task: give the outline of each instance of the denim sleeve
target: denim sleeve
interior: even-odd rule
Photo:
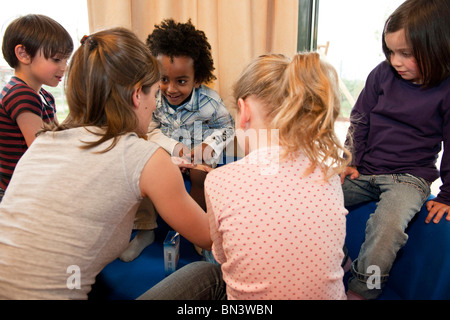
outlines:
[[[224,148],[234,137],[234,121],[231,115],[225,106],[221,101],[215,108],[215,112],[208,123],[209,130],[203,134],[206,134],[203,138],[205,143],[211,146],[215,150],[216,154],[220,154]]]

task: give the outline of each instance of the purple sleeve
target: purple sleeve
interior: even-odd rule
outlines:
[[[435,201],[448,205],[450,205],[450,101],[446,101],[443,107],[445,109],[443,115],[443,146],[444,150],[443,150],[440,168],[440,175],[442,182],[440,189],[440,191],[437,196],[434,200]]]
[[[370,117],[369,117],[371,109],[377,104],[379,87],[378,82],[378,67],[369,74],[364,88],[360,94],[351,112],[350,119],[350,125],[347,136],[346,142],[346,146],[350,148],[353,156],[352,163],[353,166],[359,166],[365,151],[370,124]]]

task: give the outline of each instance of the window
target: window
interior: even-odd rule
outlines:
[[[341,87],[343,95],[342,108],[342,115],[348,118],[354,103],[364,86],[366,78],[373,68],[385,59],[382,49],[381,38],[384,24],[388,17],[404,0],[383,0],[371,1],[349,0],[320,0],[318,8],[317,48],[325,55],[327,60],[335,67],[342,82]]]
[[[9,5],[7,10],[0,10],[0,21],[1,39],[3,39],[4,32],[10,22],[16,18],[30,13],[47,15],[60,23],[71,35],[73,39],[75,49],[78,48],[80,40],[85,34],[89,34],[89,28],[87,8],[87,0],[81,0],[61,1],[53,0],[23,0],[17,5]],[[68,110],[64,93],[64,81],[54,88],[45,86],[43,87],[53,94],[56,100],[57,112],[57,116],[60,121],[66,117]],[[7,83],[14,72],[3,58],[3,54],[1,54],[0,61],[0,83],[1,89]]]
[[[319,50],[335,68],[340,78],[340,86],[342,95],[341,108],[342,120],[337,122],[337,133],[343,142],[345,138],[348,126],[348,120],[351,110],[363,87],[366,79],[371,70],[385,58],[382,51],[381,34],[384,24],[388,17],[404,0],[383,0],[371,1],[349,0],[299,0],[303,2],[310,2],[309,6],[315,10],[311,15],[314,24],[311,28],[311,43],[310,48]]]

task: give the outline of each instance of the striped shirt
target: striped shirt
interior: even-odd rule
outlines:
[[[16,121],[18,116],[23,112],[30,112],[39,116],[48,123],[55,119],[56,111],[54,97],[48,92],[41,88],[40,95],[23,81],[14,75],[3,89],[0,95],[0,188],[5,190],[11,178],[17,163],[27,149],[27,145],[24,137]]]

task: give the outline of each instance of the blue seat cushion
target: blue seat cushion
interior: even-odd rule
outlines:
[[[438,224],[432,223],[426,224],[425,221],[428,211],[424,205],[422,209],[412,220],[406,230],[409,238],[405,246],[399,251],[390,273],[388,281],[379,299],[384,300],[402,299],[411,300],[430,300],[434,299],[445,300],[450,299],[450,223],[443,218]],[[365,237],[365,226],[370,215],[375,211],[376,203],[372,202],[350,208],[347,217],[347,228],[346,245],[351,259],[356,259]]]

